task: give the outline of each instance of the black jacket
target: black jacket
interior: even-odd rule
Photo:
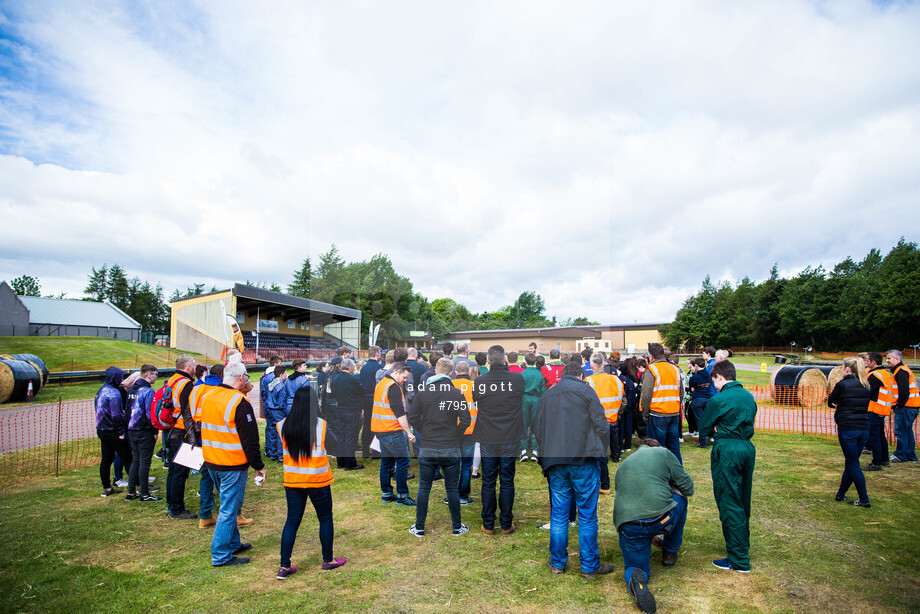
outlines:
[[[587,383],[570,375],[564,375],[561,380],[541,397],[533,427],[533,431],[539,445],[539,461],[545,475],[555,465],[580,465],[590,458],[604,458],[609,440],[609,427],[601,404],[597,395]]]
[[[335,373],[332,379],[332,393],[338,405],[339,409],[348,410],[361,411],[364,405],[365,393],[358,375],[345,373]]]
[[[839,430],[863,430],[868,431],[870,427],[868,408],[870,400],[870,389],[863,387],[858,379],[853,374],[848,374],[838,382],[828,397],[828,405],[835,408],[834,418]]]
[[[518,442],[523,438],[525,431],[522,408],[522,401],[525,384],[523,376],[518,373],[511,373],[507,365],[490,365],[489,372],[476,378],[473,388],[473,399],[478,408],[477,421],[472,436],[478,443],[490,445],[500,445]]]
[[[421,433],[422,448],[454,448],[459,447],[464,432],[472,421],[464,396],[460,390],[452,384],[450,379],[439,379],[434,382],[428,382],[418,390],[414,398],[409,404],[407,415],[410,425]]]

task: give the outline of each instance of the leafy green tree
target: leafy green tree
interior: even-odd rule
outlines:
[[[38,278],[27,275],[22,275],[10,281],[10,285],[14,293],[21,296],[40,296],[40,286]]]

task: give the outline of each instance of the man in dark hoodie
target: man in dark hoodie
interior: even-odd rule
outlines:
[[[420,448],[418,457],[420,478],[416,522],[410,529],[410,533],[419,537],[424,536],[430,490],[436,470],[443,471],[448,504],[452,522],[452,535],[457,536],[467,533],[468,527],[461,522],[460,505],[458,490],[461,459],[460,446],[462,435],[472,420],[463,393],[451,382],[450,375],[455,365],[449,358],[441,358],[436,365],[436,372],[417,393],[407,411],[409,423],[415,430],[423,435],[424,446]]]
[[[100,476],[103,488],[101,496],[105,497],[122,492],[113,488],[111,484],[111,466],[115,458],[115,453],[119,454],[126,465],[130,466],[132,459],[131,449],[126,439],[127,423],[124,412],[123,399],[119,387],[124,378],[124,372],[119,368],[112,366],[106,370],[103,386],[98,391],[95,398],[96,421],[97,435],[101,443]]]
[[[503,536],[511,535],[516,529],[513,520],[514,479],[520,443],[525,433],[522,405],[525,382],[521,374],[510,372],[506,362],[504,348],[499,345],[489,347],[488,355],[490,369],[488,373],[477,378],[474,383],[473,398],[478,407],[477,422],[473,432],[474,438],[481,444],[482,466],[482,480],[481,491],[483,524],[480,530],[487,535],[493,535],[496,509],[496,481],[500,479],[500,489],[498,505],[500,509],[500,522]]]
[[[128,493],[124,499],[129,500],[139,499],[146,502],[156,502],[163,499],[151,494],[148,481],[152,457],[158,433],[151,424],[149,410],[154,394],[152,384],[157,380],[158,370],[154,365],[145,364],[141,367],[140,376],[128,392],[128,400],[130,411],[128,429],[131,433],[130,440],[132,459],[129,470]],[[136,493],[139,486],[140,494]]]
[[[289,414],[291,409],[296,391],[301,387],[310,385],[309,379],[306,374],[307,370],[307,366],[305,361],[301,359],[293,360],[292,367],[294,372],[290,375],[284,383],[284,392],[283,394],[285,415]]]

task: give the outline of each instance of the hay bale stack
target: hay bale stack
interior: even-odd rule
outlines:
[[[29,385],[31,382],[34,394],[40,389],[42,377],[38,369],[26,361],[12,360],[0,360],[0,403],[25,401],[27,398]]]
[[[771,398],[778,403],[800,405],[810,409],[814,409],[823,405],[826,399],[827,391],[827,379],[820,369],[800,366],[785,366],[773,372],[771,379]]]
[[[836,385],[843,377],[842,370],[842,366],[836,366],[827,374],[828,384],[828,393],[830,393]]]
[[[29,353],[24,353],[22,354],[13,354],[8,357],[5,355],[0,357],[4,359],[25,361],[33,364],[38,369],[42,376],[42,387],[47,385],[49,375],[49,371],[43,360],[37,355]]]

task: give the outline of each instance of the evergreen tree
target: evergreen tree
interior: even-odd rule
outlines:
[[[101,302],[107,298],[108,287],[108,269],[106,264],[104,264],[98,271],[92,266],[92,272],[88,277],[88,284],[84,291],[90,297],[85,300],[93,300]]]
[[[311,299],[311,292],[312,270],[310,259],[308,256],[304,260],[300,268],[293,273],[293,282],[287,286],[287,293],[291,295]]]

